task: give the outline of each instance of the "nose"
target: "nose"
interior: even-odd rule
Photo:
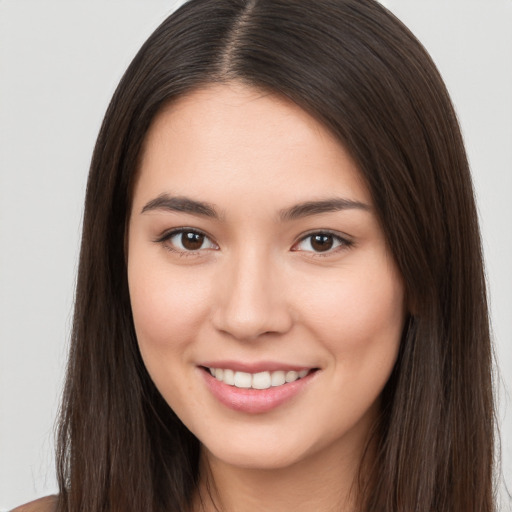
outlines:
[[[234,258],[223,266],[213,318],[214,328],[239,340],[255,340],[266,334],[283,334],[291,328],[293,321],[286,294],[286,288],[283,277],[277,265],[272,264],[268,255],[262,255],[255,251],[248,251],[248,254]]]

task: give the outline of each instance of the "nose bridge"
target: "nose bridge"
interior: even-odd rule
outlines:
[[[251,340],[265,333],[282,333],[290,328],[291,322],[285,291],[280,278],[279,269],[270,253],[255,247],[246,247],[240,250],[225,262],[221,278],[223,282],[215,316],[217,328],[239,339]]]

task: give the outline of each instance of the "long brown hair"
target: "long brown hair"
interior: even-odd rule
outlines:
[[[494,420],[488,316],[478,223],[468,164],[454,110],[440,75],[423,47],[395,17],[373,0],[191,0],[166,19],[141,48],[121,80],[106,114],[93,155],[87,189],[71,350],[60,421],[58,446],[59,512],[186,511],[198,483],[199,443],[162,399],[142,363],[133,327],[127,283],[124,248],[127,213],[140,150],[150,124],[163,105],[203,85],[234,80],[288,97],[329,128],[351,153],[367,183],[391,251],[402,274],[411,311],[395,367],[382,396],[382,413],[376,437],[377,454],[360,483],[361,510],[391,512],[489,512],[493,510],[493,446]]]

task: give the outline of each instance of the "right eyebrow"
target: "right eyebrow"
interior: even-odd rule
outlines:
[[[168,194],[164,193],[151,200],[142,208],[141,213],[142,214],[149,211],[160,210],[189,213],[189,214],[217,219],[221,218],[220,217],[214,206],[208,203],[197,201],[184,196],[171,196]]]
[[[370,212],[371,208],[369,204],[354,200],[345,198],[340,198],[336,197],[323,200],[315,201],[308,201],[295,205],[280,212],[280,218],[284,221],[290,221],[309,216],[332,212],[354,209]]]

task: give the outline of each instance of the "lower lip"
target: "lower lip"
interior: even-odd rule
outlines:
[[[201,372],[210,391],[222,404],[233,410],[246,413],[255,414],[270,411],[284,404],[302,392],[309,384],[317,372],[311,372],[306,376],[293,382],[284,384],[280,386],[271,387],[263,390],[240,388],[226,384],[216,379],[207,371],[201,369]]]

